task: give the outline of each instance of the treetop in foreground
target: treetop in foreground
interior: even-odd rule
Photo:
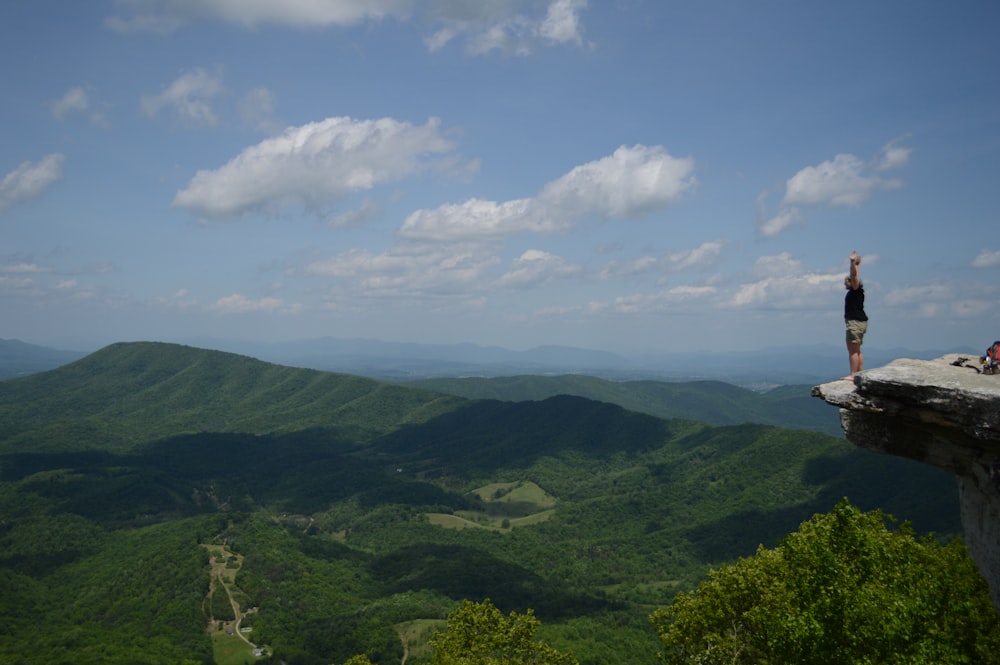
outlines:
[[[886,526],[891,519],[880,511],[863,513],[844,499],[828,514],[814,516],[774,549],[759,548],[756,555],[712,571],[694,592],[679,594],[669,608],[658,610],[650,617],[663,646],[662,661],[671,664],[740,664],[811,665],[817,663],[870,664],[902,664],[993,663],[1000,648],[1000,621],[991,603],[986,584],[959,540],[940,547],[933,538],[917,539],[908,523],[893,531]]]

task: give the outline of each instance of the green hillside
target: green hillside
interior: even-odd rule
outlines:
[[[109,346],[80,360],[47,372],[0,383],[0,422],[4,422],[0,451],[81,448],[123,450],[157,438],[204,431],[254,433],[290,432],[313,428],[333,428],[356,440],[387,431],[403,423],[417,422],[452,408],[457,400],[417,389],[405,388],[360,377],[273,365],[243,356],[164,343],[124,343]]]
[[[616,382],[584,375],[541,376],[521,375],[506,377],[484,378],[438,378],[407,382],[407,385],[472,399],[492,399],[510,401],[542,400],[559,394],[572,395],[615,404],[629,410],[669,419],[680,418],[718,425],[733,425],[747,423],[767,424],[790,428],[820,431],[836,436],[842,434],[837,411],[810,396],[810,386],[783,386],[763,394],[719,381],[666,382],[649,380]]]
[[[542,638],[588,665],[655,662],[658,643],[646,617],[701,580],[709,567],[753,554],[759,544],[770,546],[817,512],[828,512],[843,495],[863,509],[880,507],[924,531],[959,533],[955,482],[945,473],[904,460],[871,454],[822,433],[752,424],[715,426],[690,419],[664,419],[580,396],[560,395],[529,401],[471,400],[354,377],[276,366],[241,356],[163,344],[116,344],[68,366],[0,385],[0,663],[163,663],[252,662],[248,644],[227,634],[222,618],[233,612],[214,578],[206,545],[240,563],[224,592],[235,600],[249,640],[267,649],[260,661],[328,665],[362,652],[381,664],[402,659],[401,627],[441,620],[464,599],[489,599],[504,611],[533,609],[544,623]],[[726,396],[713,406],[709,389],[702,410],[726,408]],[[407,664],[428,662],[416,643]]]

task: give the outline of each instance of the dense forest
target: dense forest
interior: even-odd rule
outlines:
[[[412,386],[270,364],[242,356],[167,344],[117,344],[52,371],[0,382],[0,663],[241,663],[248,660],[324,665],[363,655],[378,664],[431,662],[428,639],[463,602],[488,600],[504,613],[533,611],[543,641],[587,664],[656,662],[661,644],[648,616],[701,585],[710,570],[776,545],[814,515],[829,512],[845,497],[862,510],[881,509],[946,542],[961,533],[954,480],[938,470],[856,449],[829,432],[829,420],[805,428],[815,410],[805,386],[768,396],[702,384],[612,386],[603,402],[547,384],[546,393],[521,399],[470,397],[432,385]]]

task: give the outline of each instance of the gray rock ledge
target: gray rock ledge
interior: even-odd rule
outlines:
[[[898,359],[882,367],[863,371],[851,381],[841,380],[814,386],[812,395],[840,408],[841,421],[846,437],[851,443],[880,453],[904,457],[945,469],[957,477],[962,521],[967,548],[989,585],[994,606],[1000,611],[1000,375],[981,374],[979,356],[950,354],[931,361]]]

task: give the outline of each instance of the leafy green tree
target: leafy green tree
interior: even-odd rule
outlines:
[[[655,611],[650,618],[663,645],[662,660],[669,664],[730,665],[766,663],[783,665],[823,663],[937,665],[955,663],[994,663],[1000,650],[1000,620],[990,601],[987,586],[960,541],[941,547],[929,538],[918,540],[907,523],[897,530],[887,529],[887,516],[879,511],[863,513],[844,499],[828,514],[813,517],[771,551],[760,546],[755,556],[715,570],[693,593],[680,593],[668,608]]]
[[[447,618],[447,631],[437,633],[429,643],[434,649],[433,665],[579,665],[572,655],[561,653],[544,643],[535,641],[534,637],[540,623],[530,608],[525,615],[512,612],[506,617],[487,599],[479,604],[467,600]]]
[[[362,655],[356,655],[345,661],[344,665],[373,665],[371,661],[366,656]]]

